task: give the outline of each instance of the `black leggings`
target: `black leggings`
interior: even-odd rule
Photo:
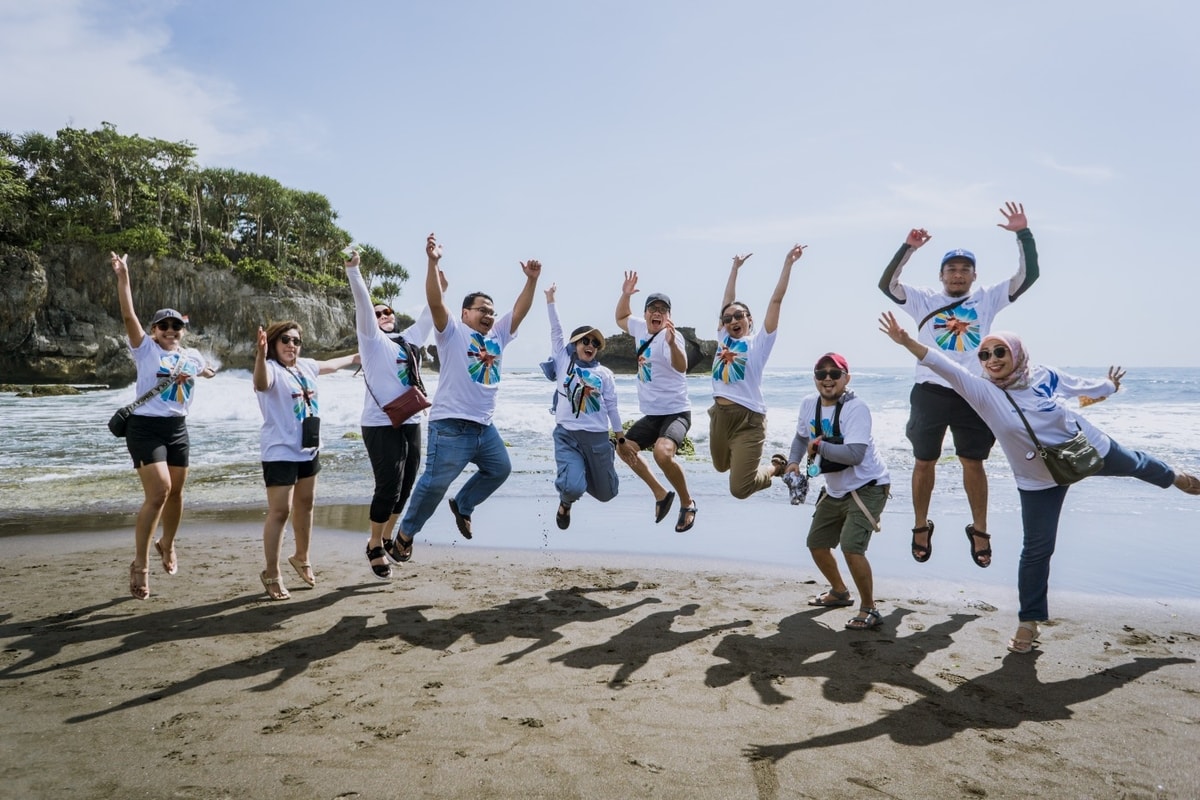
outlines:
[[[363,439],[373,468],[375,484],[369,515],[370,520],[375,523],[384,523],[394,514],[400,514],[412,491],[421,460],[420,432],[422,427],[418,424],[405,424],[398,427],[388,426],[362,426]]]

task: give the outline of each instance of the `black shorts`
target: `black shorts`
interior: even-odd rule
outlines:
[[[135,469],[139,469],[146,465],[165,461],[169,467],[189,467],[190,446],[185,416],[156,417],[140,415],[135,413],[129,417],[125,441]]]
[[[267,487],[276,486],[294,486],[299,480],[315,476],[320,470],[319,453],[316,453],[311,461],[303,462],[280,461],[262,462],[264,480]]]
[[[633,424],[625,434],[627,439],[636,443],[640,449],[652,448],[659,438],[667,438],[675,442],[677,448],[682,447],[683,441],[691,426],[691,411],[685,411],[674,414],[662,415],[651,415],[643,417]]]
[[[973,460],[986,460],[996,439],[986,424],[962,397],[952,389],[931,383],[915,384],[910,393],[910,415],[906,428],[906,436],[912,444],[914,457],[920,461],[936,461],[940,459],[947,426],[951,431],[957,456]]]

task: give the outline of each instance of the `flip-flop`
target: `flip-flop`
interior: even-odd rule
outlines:
[[[407,544],[402,541],[399,533],[396,533],[393,539],[387,539],[383,540],[383,548],[388,558],[392,561],[397,564],[409,561],[412,556],[412,549],[414,540],[409,540]]]
[[[471,517],[460,513],[458,504],[454,498],[450,498],[448,502],[450,508],[455,518],[456,525],[459,532],[465,539],[472,539]]]
[[[175,575],[178,571],[178,566],[177,559],[174,567],[169,566],[170,555],[174,550],[173,545],[171,551],[164,551],[160,540],[155,540],[153,543],[156,550],[160,557],[164,571],[170,575]]]
[[[312,572],[312,564],[306,561],[302,561],[294,556],[289,556],[287,559],[288,563],[294,568],[302,581],[311,587],[315,587],[315,575],[310,579],[305,570]]]
[[[975,542],[973,537],[980,537],[990,541],[991,536],[987,533],[978,531],[971,525],[967,525],[965,530],[971,550],[971,556],[974,562],[981,568],[986,568],[990,565],[990,558],[992,554],[990,546],[979,550],[975,550]],[[986,557],[989,559],[988,563],[984,563],[982,559]]]
[[[675,492],[669,491],[662,499],[655,502],[655,522],[660,523],[668,514],[675,498]]]
[[[911,546],[913,558],[919,563],[924,563],[928,561],[932,553],[932,538],[935,526],[932,520],[927,520],[925,527],[912,528],[913,538]],[[923,546],[916,543],[915,534],[928,532],[927,544]]]
[[[689,506],[681,507],[675,529],[676,532],[681,533],[689,531],[693,527],[698,509],[694,502]],[[691,514],[691,520],[688,519],[688,514]]]

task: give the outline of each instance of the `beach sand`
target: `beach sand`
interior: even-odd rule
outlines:
[[[260,587],[261,524],[245,513],[200,524],[185,517],[176,577],[152,563],[150,601],[133,601],[125,590],[133,536],[129,530],[0,538],[0,683],[5,751],[0,794],[10,797],[165,798],[1025,798],[1192,798],[1200,796],[1200,666],[1200,601],[1051,595],[1055,617],[1035,655],[1009,655],[1003,647],[1016,626],[1013,590],[879,579],[876,592],[886,624],[872,633],[843,630],[852,609],[812,609],[805,602],[824,587],[815,569],[743,569],[732,563],[535,550],[489,550],[481,540],[434,545],[419,540],[414,559],[389,583],[371,579],[362,551],[364,536],[322,526],[315,533],[316,589],[306,589],[284,563],[291,601],[269,602]]]

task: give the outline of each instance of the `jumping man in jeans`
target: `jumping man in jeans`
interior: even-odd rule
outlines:
[[[438,272],[441,249],[432,233],[426,245],[427,261],[426,291],[429,310],[432,314],[440,362],[439,383],[430,412],[425,469],[419,479],[394,539],[387,548],[392,559],[400,563],[411,558],[413,540],[436,509],[452,483],[471,462],[479,468],[448,503],[462,537],[472,538],[472,512],[506,480],[512,468],[505,444],[492,422],[501,375],[501,351],[516,335],[517,329],[531,308],[541,265],[534,259],[520,264],[527,280],[510,313],[497,320],[492,297],[479,291],[464,297],[459,321],[452,318],[444,300]]]

